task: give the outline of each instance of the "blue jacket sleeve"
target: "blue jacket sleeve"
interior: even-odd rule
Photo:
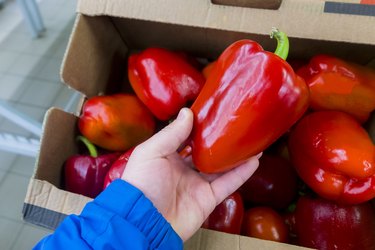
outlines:
[[[181,239],[175,232],[171,226],[153,205],[149,199],[145,197],[141,191],[123,180],[116,180],[109,185],[96,199],[86,205],[80,216],[70,214],[59,226],[54,233],[42,239],[33,249],[129,249],[133,250],[154,249],[162,250],[165,249],[175,250],[183,248],[183,243]]]

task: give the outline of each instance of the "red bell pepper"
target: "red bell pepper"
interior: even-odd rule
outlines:
[[[128,61],[128,75],[130,83],[136,94],[155,116],[160,120],[168,120],[177,114],[182,107],[186,105],[189,101],[194,101],[205,82],[205,78],[199,70],[189,63],[189,61],[180,54],[161,48],[148,48],[140,53],[131,55]]]
[[[122,178],[121,177],[125,169],[131,155],[135,148],[136,147],[133,147],[121,155],[111,166],[105,177],[104,182],[103,189],[104,189],[112,182],[116,179]]]
[[[242,198],[239,192],[235,192],[228,196],[223,202],[216,206],[216,207],[203,224],[202,227],[203,228],[234,234],[240,234],[244,213],[244,208]]]
[[[368,202],[350,206],[337,204],[336,202],[330,201],[320,198],[314,198],[302,196],[297,203],[295,213],[295,226],[297,237],[297,244],[303,246],[321,250],[329,250],[333,249],[346,250],[375,250],[375,212]]]
[[[132,147],[137,145],[152,136],[155,130],[155,121],[153,116],[137,97],[133,95],[120,93],[112,95],[96,96],[88,99],[84,104],[81,115],[79,119],[78,126],[81,133],[93,143],[105,149],[115,151],[125,151]]]
[[[278,31],[272,31],[278,42],[278,46],[275,53],[264,51],[258,43],[250,40],[240,40],[229,46],[220,56],[211,70],[204,87],[191,108],[194,114],[194,124],[191,138],[192,154],[193,161],[198,170],[207,173],[213,173],[226,171],[264,150],[291,127],[302,115],[308,107],[308,89],[303,79],[296,75],[291,67],[285,60],[288,53],[289,43],[285,34]]]
[[[284,221],[284,218],[276,212],[276,211],[269,207],[253,207],[246,211],[244,217],[242,228],[242,235],[267,240],[286,243],[289,235],[288,228]]]
[[[120,153],[109,153],[98,156],[97,150],[94,145],[85,138],[81,136],[77,138],[79,138],[86,145],[89,150],[90,155],[76,155],[69,157],[66,161],[64,165],[64,179],[65,189],[68,191],[94,198],[103,190],[103,185],[104,179],[112,164],[120,155]]]
[[[239,190],[243,198],[245,205],[269,206],[276,209],[284,209],[290,204],[297,195],[298,188],[297,182],[298,178],[295,170],[290,162],[280,156],[265,154],[263,154],[259,161],[259,167],[249,179],[241,186]]]
[[[310,105],[313,110],[331,110],[342,111],[352,115],[357,118],[361,123],[368,119],[369,115],[375,108],[375,70],[358,64],[348,62],[341,59],[326,55],[317,55],[312,58],[308,65],[300,68],[297,72],[300,76],[304,78],[310,89]]]
[[[203,68],[202,73],[206,79],[207,79],[215,65],[216,65],[216,61],[214,61],[209,63]]]
[[[366,131],[355,118],[343,112],[335,111],[318,111],[310,114],[301,119],[290,133],[289,144],[289,151],[292,162],[302,180],[313,190],[321,196],[327,199],[334,200],[341,203],[356,204],[367,201],[375,197],[375,149],[374,145]]]

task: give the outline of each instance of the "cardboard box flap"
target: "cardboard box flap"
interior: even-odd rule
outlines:
[[[46,181],[31,179],[28,188],[24,202],[23,211],[22,211],[24,220],[34,224],[42,226],[51,229],[55,229],[68,214],[80,214],[86,203],[93,199],[87,197],[62,190],[57,188],[53,185]],[[39,219],[43,217],[43,221]]]
[[[343,12],[335,11],[335,8],[326,8],[328,1],[306,0],[283,0],[279,10],[271,10],[235,7],[212,4],[210,0],[178,0],[170,1],[124,0],[100,1],[80,0],[78,4],[78,12],[92,16],[102,15],[153,21],[225,30],[229,30],[250,33],[267,35],[272,27],[277,27],[285,32],[291,37],[317,39],[333,41],[353,42],[367,44],[372,44],[375,40],[375,33],[373,29],[375,21],[375,17],[370,10],[367,15],[360,15],[362,12],[356,13],[353,8],[353,14],[348,11],[344,15]],[[355,4],[364,9],[375,7],[371,5],[361,5],[359,0],[354,0],[352,4]]]
[[[63,164],[67,158],[77,152],[77,147],[75,141],[74,141],[78,132],[76,121],[77,117],[73,114],[67,113],[57,108],[50,108],[45,115],[43,125],[43,133],[41,139],[40,153],[36,161],[37,170],[34,174],[33,178],[47,181],[57,187],[61,187],[61,180]],[[56,166],[52,165],[60,162],[59,170],[56,172]]]
[[[68,50],[64,58],[61,71],[61,79],[71,87],[87,96],[93,96],[99,93],[107,93],[115,91],[110,89],[113,86],[118,86],[123,81],[126,68],[123,63],[126,59],[127,52],[127,48],[125,43],[118,34],[118,33],[110,18],[104,16],[93,18],[88,20],[78,14],[74,27],[76,31],[72,36],[68,45],[71,49]],[[93,72],[95,73],[89,74],[86,72]]]
[[[213,249],[218,250],[223,249],[227,250],[228,249],[234,250],[249,249],[274,250],[295,250],[312,249],[293,245],[280,243],[264,240],[225,233],[204,229],[199,229],[186,243],[185,241],[184,250],[209,250]]]

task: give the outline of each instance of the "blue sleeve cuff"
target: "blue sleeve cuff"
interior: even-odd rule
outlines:
[[[149,199],[138,189],[125,181],[118,179],[111,183],[94,201],[87,204],[81,215],[84,218],[88,218],[86,221],[87,226],[86,230],[81,230],[87,235],[81,235],[92,245],[103,244],[98,242],[106,240],[110,230],[113,231],[115,227],[121,228],[123,226],[117,224],[117,217],[119,217],[131,225],[135,230],[139,230],[144,236],[146,241],[151,249],[183,249],[183,243],[181,239],[176,233],[171,226],[157,210]],[[101,217],[101,220],[89,220],[96,216]],[[127,237],[127,232],[124,232],[124,237]],[[91,232],[93,228],[96,232]],[[114,225],[109,226],[111,223]]]

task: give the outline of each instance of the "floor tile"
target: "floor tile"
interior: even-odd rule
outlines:
[[[0,185],[2,181],[7,173],[8,172],[0,169]]]
[[[32,39],[24,49],[24,53],[41,56],[47,56],[54,53],[51,49],[52,47],[53,49],[54,44],[58,43],[59,34],[54,32],[50,32],[49,30],[46,30],[40,38],[36,39]]]
[[[18,221],[22,221],[22,211],[23,203],[26,193],[29,181],[29,178],[12,173],[8,173],[0,185],[0,201],[1,199],[0,208],[0,215],[5,218]]]
[[[20,53],[18,52],[4,51],[0,51],[0,72],[6,72],[12,65],[20,55]]]
[[[63,40],[58,44],[50,55],[52,58],[56,58],[62,60],[64,57],[65,53],[67,49],[68,43],[68,39],[64,40]]]
[[[46,63],[41,69],[36,78],[39,79],[51,81],[60,82],[60,66],[61,68],[62,59],[52,58],[48,58],[50,59],[46,59]]]
[[[9,170],[10,173],[13,173],[24,176],[28,178],[30,178],[34,172],[35,164],[35,158],[26,156],[18,156],[15,160],[10,169]]]
[[[51,104],[58,94],[59,91],[62,83],[40,80],[31,80],[26,88],[24,92],[21,96],[19,100],[19,102],[25,104],[29,104],[41,107],[49,108]]]
[[[13,107],[23,115],[41,124],[38,125],[42,126],[43,119],[46,111],[46,108],[38,107],[36,106],[19,103],[10,103]],[[23,136],[28,137],[34,137],[31,132],[26,130],[25,128],[20,125],[13,122],[14,121],[8,120],[6,118],[6,120],[0,123],[0,130],[5,132],[12,133]]]
[[[9,170],[12,165],[17,157],[17,155],[15,154],[4,151],[0,151],[0,170],[6,171]]]
[[[11,249],[11,248],[19,234],[23,226],[23,223],[14,221],[3,217],[0,217],[0,235],[1,249],[3,250],[7,250]]]
[[[0,22],[0,41],[1,41],[6,37],[8,36],[9,32],[11,32],[14,28],[16,26],[22,21],[22,17],[21,13],[18,8],[16,1],[8,1],[3,5],[5,6],[1,9]]]
[[[9,74],[1,74],[0,77],[0,99],[7,100],[18,100],[22,94],[25,89],[25,84],[24,84],[27,79],[25,79],[25,77],[17,75]]]
[[[39,227],[29,224],[25,224],[22,228],[11,249],[16,250],[23,250],[32,249],[32,247],[36,245],[43,237],[52,233],[52,231]]]
[[[1,43],[0,44],[0,50],[3,51],[5,50],[17,52],[24,52],[26,47],[29,45],[26,41],[28,41],[32,39],[30,35],[26,33],[22,32],[16,32],[12,31],[12,35],[10,36],[5,37]],[[23,26],[19,26],[21,31],[23,30]]]
[[[13,64],[8,70],[8,72],[14,74],[26,77],[37,77],[40,73],[40,72],[46,64],[47,62],[46,58],[35,57],[34,55],[26,54],[22,54]]]

